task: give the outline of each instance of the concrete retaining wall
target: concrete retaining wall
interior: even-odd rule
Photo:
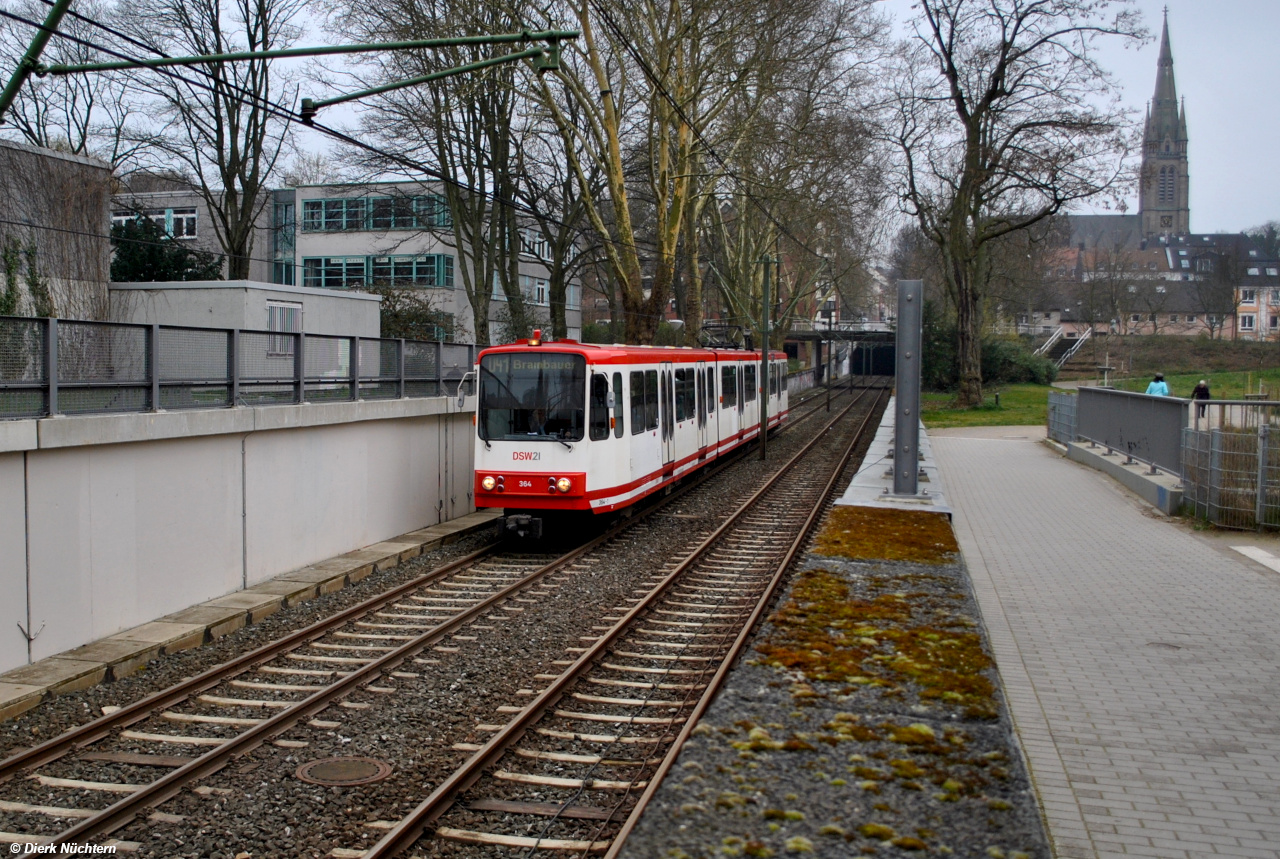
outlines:
[[[459,410],[452,397],[378,402],[316,404],[0,422],[0,671],[11,669],[315,562],[471,512],[472,412]],[[29,647],[19,625],[36,636]]]

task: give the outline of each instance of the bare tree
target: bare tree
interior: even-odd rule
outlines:
[[[959,401],[970,406],[982,403],[981,346],[983,298],[992,242],[1053,215],[1073,201],[1094,197],[1115,188],[1122,175],[1121,158],[1129,149],[1127,117],[1113,98],[1115,83],[1094,57],[1094,45],[1102,37],[1142,38],[1146,34],[1128,0],[919,0],[912,38],[905,43],[891,81],[889,137],[901,154],[901,197],[905,210],[942,252],[945,282],[958,316]]]
[[[248,278],[256,225],[268,200],[269,179],[286,146],[290,129],[287,122],[272,113],[267,101],[291,103],[293,99],[288,83],[269,60],[257,59],[232,63],[203,63],[200,74],[190,76],[208,89],[162,74],[141,72],[135,77],[158,101],[160,121],[143,138],[163,165],[187,175],[211,212],[215,234],[228,260],[228,279]],[[300,20],[305,0],[123,0],[123,16],[133,34],[159,54],[211,55],[239,51],[259,52],[289,46],[301,35]]]
[[[418,87],[390,91],[371,103],[362,121],[365,129],[396,154],[393,158],[366,153],[360,156],[363,168],[371,177],[392,175],[421,179],[421,164],[434,165],[446,179],[442,189],[450,215],[448,222],[459,263],[455,270],[470,303],[475,341],[482,345],[490,343],[490,305],[497,289],[505,304],[498,315],[499,338],[527,334],[531,323],[519,271],[522,231],[532,225],[519,209],[517,182],[520,160],[516,105],[526,84],[522,67],[508,64]],[[400,40],[504,33],[522,30],[520,11],[501,2],[446,3],[441,0],[397,0],[388,4],[342,3],[333,28],[366,40]],[[495,55],[493,46],[459,46],[432,50],[369,55],[360,66],[361,81],[382,83],[430,74]]]
[[[139,145],[127,132],[139,108],[137,92],[132,88],[130,76],[119,71],[59,76],[31,76],[18,93],[4,119],[28,143],[50,149],[100,158],[117,168],[129,165]],[[58,29],[72,38],[53,38],[40,58],[46,64],[84,64],[114,59],[90,44],[111,46],[118,40],[86,22],[86,18],[111,24],[117,15],[113,6],[97,0],[76,3],[76,15],[66,15]],[[34,30],[10,19],[0,19],[0,68],[15,68],[27,48]],[[42,21],[49,8],[36,0],[21,0],[11,10],[27,20]]]

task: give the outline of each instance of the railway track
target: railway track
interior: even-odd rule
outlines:
[[[174,816],[155,810],[168,799],[268,742],[286,749],[307,747],[304,728],[326,732],[338,725],[323,712],[332,706],[363,710],[376,705],[349,699],[392,693],[386,681],[411,680],[419,667],[476,639],[459,631],[481,632],[553,592],[581,570],[574,562],[624,529],[623,524],[583,546],[556,558],[500,551],[492,547],[476,552],[300,631],[0,762],[0,815],[26,823],[17,831],[0,831],[0,842],[52,844],[98,842],[137,818],[175,824]],[[54,804],[30,801],[31,785],[76,800]],[[77,778],[53,773],[74,758]],[[809,414],[794,417],[792,427],[819,413],[817,405]]]
[[[459,743],[454,748],[472,755],[425,800],[361,857],[372,859],[400,855],[413,847],[429,826],[434,840],[430,850],[441,855],[465,855],[467,847],[500,847],[616,856],[630,831],[770,603],[787,568],[801,548],[875,412],[870,409],[854,432],[830,433],[836,418],[734,513],[663,576],[648,582],[642,596],[619,607],[611,625],[599,628],[584,647],[570,649],[560,675],[538,675],[546,684],[528,705],[500,708],[513,717],[508,723],[478,726],[492,735],[483,743]]]

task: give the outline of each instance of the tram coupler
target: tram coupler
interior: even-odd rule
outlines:
[[[524,539],[541,539],[543,532],[543,518],[526,514],[515,514],[502,517],[500,525],[502,533],[508,536],[514,536]]]

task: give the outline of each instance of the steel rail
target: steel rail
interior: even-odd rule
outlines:
[[[0,784],[11,779],[21,770],[35,767],[97,741],[111,732],[147,718],[154,711],[167,708],[226,680],[322,636],[331,630],[401,597],[406,593],[430,584],[498,550],[502,544],[498,543],[468,554],[401,585],[341,611],[336,614],[260,647],[126,706],[120,710],[75,728],[40,744],[21,751],[0,762]]]
[[[322,636],[328,632],[412,591],[428,585],[498,551],[504,544],[495,543],[447,563],[431,571],[279,639],[125,706],[120,710],[69,730],[37,745],[21,750],[0,761],[0,784],[9,781],[22,770],[33,768],[93,743],[117,729],[123,728],[149,717],[152,711],[169,708],[196,694]],[[643,513],[647,516],[691,490],[735,462],[738,457],[731,455],[723,457],[704,473],[700,481],[688,484]],[[783,431],[818,412],[815,408],[783,426]],[[602,537],[613,536],[634,522],[625,522],[611,528]]]
[[[645,612],[785,476],[791,467],[806,455],[839,420],[859,402],[859,396],[825,425],[802,449],[776,470],[769,480],[747,499],[650,591],[590,646],[520,713],[495,734],[412,811],[365,852],[364,859],[384,859],[398,854],[414,845],[426,827],[449,808],[457,795],[476,781],[484,771],[522,737],[526,730],[556,704],[570,686]]]
[[[567,553],[399,647],[164,776],[54,837],[53,844],[74,843],[110,833],[132,821],[141,811],[166,801],[191,781],[208,776],[279,733],[322,710],[395,667],[421,649],[432,644],[498,604],[617,535],[636,522],[624,519],[596,538]],[[0,783],[13,777],[17,771],[31,768],[65,755],[139,721],[303,645],[414,590],[430,584],[498,551],[503,544],[499,543],[481,549],[344,610],[335,615],[160,692],[0,762]],[[751,446],[745,445],[706,471],[699,480],[689,483],[643,512],[647,518],[734,464]]]
[[[604,859],[615,859],[629,835],[675,762],[683,746],[727,678],[729,672],[741,655],[751,635],[774,598],[784,576],[809,536],[818,518],[825,510],[832,492],[848,464],[855,448],[865,432],[877,405],[885,399],[882,391],[853,437],[797,536],[776,569],[752,613],[743,627],[659,766],[648,778],[648,784],[620,829],[614,836]]]
[[[612,531],[607,533],[565,554],[420,635],[325,687],[186,764],[52,838],[51,844],[78,843],[91,838],[104,836],[129,823],[141,812],[172,797],[191,781],[211,775],[227,765],[235,758],[254,749],[275,735],[312,716],[398,666],[405,660],[518,593],[613,536]]]

